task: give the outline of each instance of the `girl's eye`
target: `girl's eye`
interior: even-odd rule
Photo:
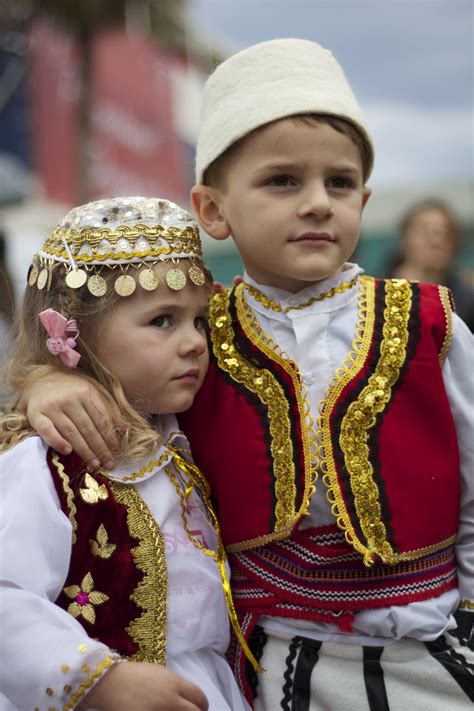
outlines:
[[[194,325],[197,330],[203,330],[207,329],[208,321],[207,317],[197,317],[194,321]]]
[[[172,324],[172,318],[170,315],[165,314],[161,315],[160,315],[153,319],[152,324],[154,326],[158,328],[167,328],[171,326]]]
[[[340,176],[336,176],[329,179],[328,183],[329,187],[338,189],[342,189],[351,187],[352,183],[348,178]]]
[[[285,187],[292,186],[296,184],[294,179],[287,175],[276,175],[269,180],[265,183],[270,186],[281,187]]]

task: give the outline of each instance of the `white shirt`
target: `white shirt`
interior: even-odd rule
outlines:
[[[461,599],[474,600],[474,399],[473,336],[465,324],[454,313],[452,343],[443,367],[443,379],[456,428],[461,458],[461,500],[460,523],[456,542],[459,588],[432,599],[402,606],[363,611],[356,614],[353,634],[347,635],[339,632],[336,625],[264,617],[260,622],[267,630],[288,638],[301,634],[320,640],[359,644],[385,644],[403,637],[411,637],[425,641],[434,639],[445,630],[456,626],[452,614]],[[281,312],[266,308],[247,291],[246,298],[252,308],[260,326],[297,365],[302,377],[314,421],[318,415],[318,406],[332,377],[347,357],[353,343],[358,315],[358,285],[300,309],[292,309],[285,313],[286,308],[307,302],[313,297],[327,292],[344,281],[349,282],[363,271],[358,265],[346,264],[343,272],[295,294],[271,287],[260,285],[245,273],[244,281],[281,306]],[[320,476],[310,506],[310,514],[304,521],[303,527],[335,523],[325,496],[325,486]]]
[[[107,646],[88,637],[80,622],[55,603],[65,583],[70,563],[72,527],[67,516],[62,512],[46,459],[47,448],[39,437],[30,437],[0,457],[0,711],[61,708],[77,694],[82,698],[101,677],[101,663],[114,654]],[[229,641],[229,621],[217,564],[193,545],[184,531],[178,495],[164,468],[171,458],[171,453],[158,468],[154,468],[138,479],[126,482],[138,491],[156,520],[164,537],[168,577],[167,667],[198,685],[206,695],[213,711],[245,711],[249,708],[242,699],[229,666],[224,657]],[[215,536],[196,495],[187,508],[188,526],[204,545],[215,548]],[[108,475],[118,482],[168,451],[163,446],[154,456],[132,465],[122,465]],[[188,448],[187,440],[178,431],[176,419],[171,415],[165,419],[164,441],[172,441],[177,447]]]

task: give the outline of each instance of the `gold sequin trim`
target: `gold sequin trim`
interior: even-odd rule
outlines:
[[[56,468],[61,479],[65,493],[66,493],[68,509],[68,517],[72,527],[72,544],[76,543],[77,537],[76,533],[77,529],[77,523],[76,519],[77,509],[74,502],[74,493],[70,485],[70,481],[69,477],[66,473],[63,465],[59,459],[59,455],[57,452],[53,452],[52,457],[52,461]]]
[[[351,289],[357,283],[358,275],[349,282],[344,282],[324,293],[317,295],[302,303],[295,306],[289,306],[283,309],[282,309],[281,305],[274,301],[269,299],[261,292],[256,288],[248,284],[244,283],[244,288],[260,303],[266,308],[269,308],[276,312],[288,313],[293,310],[301,310],[311,305],[316,302],[322,301],[328,298],[331,298],[337,294],[343,293],[347,290]]]
[[[111,484],[116,500],[127,507],[127,521],[130,534],[140,542],[132,551],[132,555],[137,568],[143,572],[144,576],[130,597],[143,611],[141,615],[130,623],[126,631],[135,642],[140,649],[131,657],[135,661],[154,663],[164,665],[166,658],[166,638],[168,591],[168,583],[165,553],[165,543],[163,535],[147,506],[135,488],[115,482]]]
[[[339,486],[333,453],[330,428],[330,415],[343,389],[359,372],[366,361],[373,335],[375,282],[372,278],[363,276],[361,280],[359,299],[359,316],[353,349],[343,367],[337,371],[320,406],[321,413],[318,423],[321,430],[324,452],[323,479],[328,488],[328,498],[338,524],[350,545],[363,555],[365,565],[371,565],[377,556],[386,563],[411,560],[436,551],[454,542],[453,536],[435,545],[396,555],[386,537],[386,530],[383,522],[378,489],[373,477],[373,469],[369,459],[370,453],[367,445],[368,433],[376,424],[376,416],[386,407],[405,360],[408,340],[408,322],[410,314],[412,292],[409,283],[404,280],[391,280],[386,282],[384,321],[380,357],[374,371],[356,400],[350,404],[341,424],[340,443],[347,469],[350,475],[351,485],[357,516],[367,543],[358,540]]]
[[[275,476],[275,492],[277,501],[275,509],[276,522],[274,533],[230,546],[229,550],[242,550],[288,535],[299,516],[306,512],[313,492],[316,473],[314,462],[316,447],[309,434],[312,430],[312,422],[307,401],[303,394],[299,373],[294,364],[270,339],[261,329],[244,297],[245,289],[241,283],[235,289],[238,317],[247,336],[253,344],[284,369],[291,376],[303,424],[303,444],[305,463],[305,489],[302,504],[298,512],[295,508],[296,491],[289,405],[282,388],[275,377],[269,370],[255,367],[238,352],[234,345],[234,334],[229,313],[229,291],[216,294],[211,303],[211,329],[213,349],[220,368],[231,376],[234,381],[240,383],[257,396],[267,409],[271,438],[272,459]]]
[[[85,682],[81,683],[77,691],[72,694],[69,701],[63,705],[63,711],[67,711],[76,708],[80,700],[93,685],[95,681],[99,679],[105,671],[111,667],[118,659],[117,657],[113,657],[107,656],[103,661],[98,664],[96,668],[87,678]]]
[[[443,344],[439,354],[440,365],[443,366],[450,347],[452,339],[452,308],[448,288],[443,286],[438,286],[439,295],[444,310],[446,325],[446,332]]]

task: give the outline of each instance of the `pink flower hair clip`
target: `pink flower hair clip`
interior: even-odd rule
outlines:
[[[80,354],[75,351],[76,345],[76,341],[79,335],[79,331],[75,319],[68,320],[58,312],[50,308],[43,311],[38,315],[49,336],[46,342],[48,350],[54,355],[58,355],[63,363],[68,367],[75,368],[80,360]]]

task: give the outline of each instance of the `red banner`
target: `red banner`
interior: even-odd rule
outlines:
[[[53,200],[73,204],[77,199],[78,175],[78,109],[79,87],[79,53],[75,42],[67,35],[46,22],[38,22],[32,29],[30,37],[30,55],[31,61],[30,78],[31,100],[30,104],[32,151],[35,170],[42,181],[47,195]]]
[[[79,150],[85,163],[89,200],[115,195],[162,195],[186,205],[188,198],[189,177],[185,166],[184,147],[175,133],[171,96],[171,74],[177,58],[168,54],[149,38],[140,34],[121,31],[103,31],[93,39],[90,59],[91,77],[89,92],[89,139],[80,138],[79,105],[84,98],[79,91],[79,50],[73,40],[47,23],[41,22],[34,27],[31,37],[32,61],[32,136],[38,173],[50,198],[75,205],[79,199]]]
[[[173,59],[143,35],[107,31],[96,38],[93,51],[94,72],[91,97],[92,107],[92,137],[90,154],[91,168],[91,190],[94,197],[124,194],[149,195],[162,195],[178,202],[186,202],[182,149],[173,125],[169,68]]]

